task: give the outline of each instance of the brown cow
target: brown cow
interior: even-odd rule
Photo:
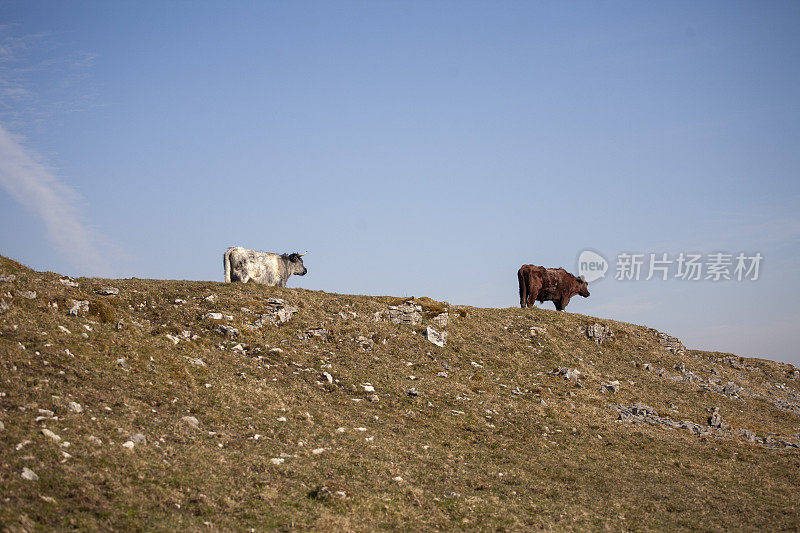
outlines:
[[[577,277],[567,272],[562,268],[553,269],[532,265],[523,265],[518,272],[520,303],[521,308],[533,306],[534,302],[552,301],[558,311],[563,311],[568,304],[572,296],[578,294],[584,297],[589,297],[588,282],[582,277]]]

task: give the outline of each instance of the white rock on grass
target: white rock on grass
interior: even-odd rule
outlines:
[[[135,446],[134,442],[133,442],[129,440],[123,443],[122,446],[128,449],[133,449]]]
[[[218,320],[222,320],[224,315],[220,312],[209,312],[202,316],[205,319]]]
[[[33,471],[29,468],[28,467],[24,467],[20,476],[24,479],[31,481],[37,481],[39,480],[39,476]]]
[[[119,289],[114,287],[102,287],[94,290],[95,293],[101,295],[118,295],[119,293]]]
[[[429,326],[426,329],[425,336],[428,341],[439,347],[444,347],[446,343],[447,337],[447,331],[440,332]]]
[[[4,422],[0,421],[0,431],[6,430],[5,429]]]
[[[59,324],[58,329],[64,333],[69,334],[71,334],[71,331],[65,327],[60,325]]]
[[[199,422],[197,418],[193,416],[185,416],[181,418],[183,422],[193,428],[198,429],[199,427]]]
[[[366,384],[362,384],[363,390],[366,392],[375,392],[375,388],[369,383],[364,383]]]
[[[146,442],[146,437],[144,434],[140,433],[136,433],[131,436],[130,440],[135,444],[142,444]]]
[[[62,438],[50,430],[46,428],[45,428],[41,430],[41,433],[45,436],[55,441],[60,441],[61,439]]]
[[[277,457],[279,458],[271,458],[270,460],[272,464],[276,465],[280,465],[284,463],[285,461],[285,459],[281,457]]]
[[[93,435],[87,436],[87,440],[93,444],[98,446],[102,446],[103,442],[101,439]]]
[[[325,450],[325,448],[317,448],[312,450],[312,454],[317,455],[322,454]]]

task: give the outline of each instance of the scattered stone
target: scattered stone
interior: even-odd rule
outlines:
[[[542,336],[546,335],[547,331],[546,327],[542,327],[532,326],[530,329],[530,335],[534,337],[538,335]]]
[[[238,344],[231,348],[231,350],[237,352],[242,353],[246,350],[245,349],[242,345],[243,344]]]
[[[0,299],[0,312],[4,312],[10,309],[10,306],[6,303],[4,299]]]
[[[353,311],[345,311],[343,310],[338,313],[339,317],[345,320],[354,319],[357,317],[357,313]]]
[[[238,328],[222,324],[216,325],[215,331],[220,334],[227,337],[232,338],[238,336],[239,332]]]
[[[268,312],[260,315],[255,321],[247,323],[246,326],[250,329],[259,329],[267,325],[271,325],[276,326],[288,322],[294,314],[298,312],[298,308],[288,304],[285,300],[277,298],[268,298],[267,301],[269,308]]]
[[[656,337],[659,343],[665,348],[672,353],[680,355],[685,354],[686,349],[679,338],[668,335],[664,333],[653,330]]]
[[[603,383],[601,387],[602,392],[609,391],[615,393],[619,392],[620,388],[620,384],[618,380],[614,380],[607,383]]]
[[[409,396],[414,397],[418,396],[419,393],[415,387],[410,387],[407,392]]]
[[[376,394],[372,394],[374,395],[369,396],[369,401],[373,403],[376,403],[380,401],[380,399],[378,395]]]
[[[297,332],[298,339],[303,340],[308,340],[314,337],[319,338],[324,341],[327,340],[328,334],[328,330],[324,328],[310,328],[312,329],[302,330]]]
[[[121,331],[124,327],[124,321],[120,319],[117,323],[116,325],[116,329],[119,331]]]
[[[56,434],[50,430],[44,427],[41,431],[42,434],[47,437],[57,442],[61,440],[61,437]]]
[[[597,323],[596,323],[590,326],[587,326],[586,333],[587,337],[598,344],[602,344],[605,341],[614,339],[614,334],[610,327]]]
[[[334,382],[333,376],[329,373],[327,372],[323,372],[322,375],[327,382],[327,383],[331,384],[335,383]]]
[[[571,369],[567,367],[559,367],[551,373],[558,375],[562,375],[565,379],[569,380],[573,379],[577,381],[580,377],[581,373],[576,369]]]
[[[135,443],[134,442],[129,440],[123,443],[122,446],[128,449],[133,449],[135,445]]]
[[[87,437],[88,441],[98,446],[102,446],[103,442],[101,439],[93,435],[91,435]]]
[[[448,373],[445,371],[441,371],[437,373],[437,376],[442,378],[446,378],[448,377]]]
[[[22,478],[29,481],[37,481],[39,480],[39,476],[33,471],[29,468],[24,466],[21,475]]]
[[[743,389],[742,387],[737,384],[733,382],[728,382],[722,389],[722,393],[729,396],[738,396]]]
[[[444,347],[446,343],[447,337],[447,331],[440,332],[429,326],[426,329],[425,336],[427,340],[435,345],[440,347]]]
[[[26,299],[30,299],[31,300],[35,299],[37,295],[36,291],[17,290],[19,291],[15,291],[16,296]]]
[[[356,343],[360,345],[363,350],[367,351],[372,349],[374,345],[374,341],[370,338],[363,336],[358,336],[356,339]]]
[[[16,275],[12,274],[0,274],[0,283],[8,283],[12,282],[16,279]]]
[[[715,407],[711,416],[708,421],[710,426],[716,428],[723,428],[723,420],[719,412],[719,407]]]
[[[75,288],[79,286],[79,284],[70,278],[68,277],[64,277],[66,278],[60,278],[59,281],[62,285],[69,287]]]
[[[643,365],[643,369],[647,371],[652,371],[653,369],[653,368],[652,364],[648,363],[647,363]]]
[[[5,430],[5,426],[3,422],[1,420],[0,423],[0,431],[4,431]]]
[[[210,295],[205,297],[204,296],[204,300],[212,303],[216,301],[216,296],[213,294]]]
[[[78,403],[73,401],[68,403],[68,407],[72,412],[77,413],[82,413],[83,411],[82,405]]]
[[[375,390],[373,386],[369,383],[364,383],[366,384],[362,384],[362,386],[365,392],[375,392]]]
[[[203,367],[207,365],[206,364],[201,358],[189,358],[189,363],[195,366]]]
[[[193,416],[183,416],[181,419],[182,422],[195,429],[199,429],[199,422],[197,418]]]
[[[283,350],[281,348],[273,347],[275,348],[270,348],[268,351],[268,353],[273,354],[279,354],[283,353]]]
[[[119,289],[114,287],[102,287],[98,289],[95,289],[94,292],[99,295],[118,295],[119,293]]]
[[[322,454],[325,450],[325,448],[317,448],[312,450],[312,454],[317,455]]]
[[[140,433],[136,433],[131,436],[130,440],[135,444],[142,444],[146,443],[146,437],[144,434]]]
[[[270,460],[272,464],[276,465],[280,465],[284,463],[286,458],[280,457],[276,458],[271,458]]]
[[[173,342],[173,344],[178,344],[180,341],[181,340],[177,337],[170,334],[167,334],[165,335],[167,339]]]
[[[130,370],[130,365],[125,358],[120,358],[116,360],[116,363],[124,369],[128,370],[129,368]]]
[[[223,314],[220,312],[209,312],[202,316],[203,319],[219,320],[223,320]]]

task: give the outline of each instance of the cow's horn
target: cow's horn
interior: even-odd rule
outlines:
[[[307,254],[309,252],[307,251],[304,252],[298,255],[301,257]]]

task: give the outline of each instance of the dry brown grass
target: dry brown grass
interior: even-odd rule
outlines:
[[[0,315],[0,418],[0,523],[7,529],[147,530],[248,529],[378,530],[683,529],[798,529],[800,518],[796,489],[800,476],[800,452],[789,449],[771,449],[739,439],[703,439],[683,431],[619,423],[607,404],[642,402],[673,418],[703,423],[716,405],[730,425],[793,441],[800,430],[800,415],[776,409],[768,399],[798,394],[798,383],[787,379],[788,365],[743,358],[754,370],[741,370],[718,361],[724,354],[694,352],[679,357],[663,349],[647,327],[540,309],[478,309],[416,298],[429,312],[450,308],[448,346],[438,349],[410,328],[372,320],[374,312],[405,301],[251,285],[155,280],[79,280],[79,288],[63,287],[56,274],[34,272],[0,257],[0,273],[16,273],[16,281],[0,284],[0,293],[35,287],[37,299],[7,298],[12,309]],[[764,398],[734,399],[645,371],[641,362],[671,370],[677,362],[706,377],[713,370]],[[287,324],[250,331],[243,324],[267,309],[266,297],[281,297],[301,309]],[[210,310],[232,315],[240,337],[228,341],[213,330],[217,322],[200,318]],[[600,347],[581,333],[596,320],[611,326],[617,339]],[[75,318],[66,315],[70,298],[92,300],[97,313]],[[560,365],[582,371],[582,389],[549,372]],[[326,327],[329,339],[299,340],[297,330]],[[600,383],[617,378],[623,384],[619,394],[600,393]],[[92,295],[92,286],[118,286],[119,297]],[[41,434],[45,426],[71,444],[66,449]],[[148,440],[129,451],[121,445],[137,432]],[[175,344],[165,336],[185,331],[200,337]],[[32,483],[19,477],[24,466],[36,471],[40,480]],[[362,334],[376,343],[367,352],[354,341]],[[370,402],[364,383],[374,385],[379,402]],[[185,415],[199,419],[199,430],[180,421]],[[40,409],[52,410],[56,417],[35,421]],[[546,327],[547,335],[531,337],[530,326]],[[66,404],[79,401],[85,412],[73,413]],[[358,313],[356,319],[339,317],[342,309]],[[103,439],[101,447],[87,440],[90,435]],[[329,372],[336,381],[329,385],[322,373]],[[285,453],[284,464],[271,463]],[[244,353],[230,349],[241,343]]]

